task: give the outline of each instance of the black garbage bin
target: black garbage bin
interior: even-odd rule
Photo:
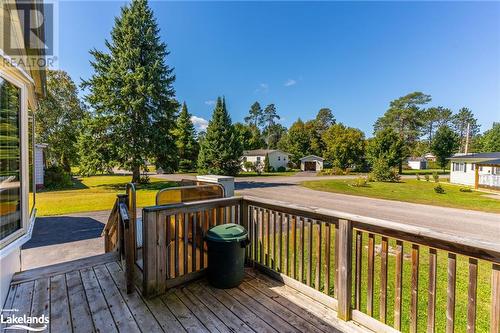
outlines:
[[[231,223],[216,226],[209,229],[205,237],[208,247],[208,267],[207,271],[209,283],[217,288],[231,288],[239,285],[243,278],[244,273],[245,248],[248,244],[248,237],[246,229],[240,225]]]

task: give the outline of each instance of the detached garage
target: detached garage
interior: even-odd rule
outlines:
[[[300,159],[301,165],[301,170],[304,171],[321,171],[323,168],[323,163],[324,159],[318,156],[313,155],[309,155]]]

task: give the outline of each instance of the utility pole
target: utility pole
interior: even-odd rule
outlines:
[[[466,136],[465,151],[465,155],[469,154],[468,153],[469,139],[470,124],[468,121],[467,125]]]

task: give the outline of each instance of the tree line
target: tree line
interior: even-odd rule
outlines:
[[[68,172],[71,166],[78,165],[83,176],[108,172],[115,166],[132,172],[132,182],[140,181],[141,171],[147,169],[150,162],[167,172],[196,170],[200,172],[235,175],[240,169],[240,160],[243,150],[266,148],[279,149],[290,153],[295,167],[301,157],[312,154],[324,157],[334,167],[342,169],[354,168],[362,170],[373,168],[379,179],[390,179],[400,172],[406,158],[432,152],[437,156],[440,164],[444,166],[447,157],[456,152],[463,152],[468,141],[468,151],[500,151],[500,123],[494,123],[493,128],[481,135],[479,123],[470,109],[462,108],[454,114],[449,108],[428,106],[432,96],[419,92],[413,92],[390,102],[388,109],[374,124],[373,137],[367,139],[361,130],[337,122],[330,108],[321,108],[314,119],[304,121],[299,118],[288,128],[279,123],[280,117],[275,103],[262,107],[258,101],[252,104],[244,121],[233,124],[224,97],[218,97],[206,131],[196,133],[187,104],[176,101],[174,85],[175,79],[174,69],[166,63],[169,53],[167,46],[160,38],[158,25],[146,0],[133,0],[130,4],[123,7],[111,32],[110,40],[106,40],[107,51],[91,50],[93,74],[81,86],[85,93],[83,102],[78,99],[78,88],[65,71],[48,71],[47,80],[48,92],[37,113],[37,141],[49,143],[48,158]]]

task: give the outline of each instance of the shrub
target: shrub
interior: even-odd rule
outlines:
[[[367,182],[375,182],[375,179],[372,173],[369,173],[366,178]]]
[[[337,167],[332,167],[334,168],[329,168],[323,169],[320,173],[320,175],[343,175],[347,174],[346,171],[343,170]]]
[[[357,177],[353,183],[351,185],[355,187],[366,187],[367,185],[367,179],[364,177]]]
[[[376,181],[391,182],[397,182],[400,180],[400,176],[395,168],[391,168],[388,164],[386,160],[382,158],[378,158],[373,165],[373,170],[372,172],[374,177]]]
[[[243,164],[244,168],[246,171],[250,171],[253,170],[254,165],[253,163],[249,161],[245,161]]]
[[[429,181],[430,179],[429,175],[427,174],[424,175],[425,181]]]
[[[45,169],[44,182],[44,186],[48,189],[60,189],[72,187],[73,185],[72,179],[70,173],[66,172],[61,166],[53,165]]]
[[[439,181],[439,174],[437,172],[433,172],[433,173],[432,175],[434,180],[437,184]]]
[[[440,185],[442,184],[438,184],[438,185],[434,187],[434,191],[439,194],[443,194],[445,193],[445,189]]]
[[[193,168],[193,163],[191,160],[183,159],[179,162],[179,171],[184,172],[191,171]]]
[[[417,172],[416,172],[415,176],[416,174],[416,179],[419,180],[421,180],[420,174]]]
[[[149,184],[150,182],[150,178],[148,174],[145,173],[140,177],[139,182],[141,184]]]
[[[461,192],[473,192],[473,190],[471,188],[467,187],[462,187],[458,190]]]
[[[287,169],[283,166],[281,166],[277,168],[277,172],[285,172],[286,170]]]

